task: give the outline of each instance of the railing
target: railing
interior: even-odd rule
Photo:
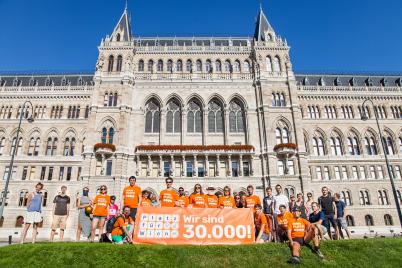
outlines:
[[[31,92],[54,92],[73,93],[77,93],[77,91],[82,91],[86,92],[94,90],[94,86],[90,85],[84,85],[82,86],[6,86],[0,87],[0,92],[22,92],[26,93]]]
[[[209,80],[213,81],[226,80],[253,80],[253,73],[144,73],[139,72],[134,74],[134,79],[137,80]]]
[[[375,86],[377,87],[357,86],[318,86],[320,85],[312,86],[302,86],[298,85],[298,90],[302,91],[317,92],[329,92],[333,91],[334,92],[338,92],[340,91],[353,93],[354,92],[369,92],[373,93],[378,92],[402,92],[402,87],[381,87]]]

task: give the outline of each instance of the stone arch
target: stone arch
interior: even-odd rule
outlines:
[[[97,128],[98,130],[98,132],[103,130],[101,129],[104,127],[110,128],[111,127],[113,127],[117,132],[117,123],[115,119],[113,117],[109,116],[105,116],[105,117],[101,119],[99,123]]]
[[[207,102],[207,106],[212,100],[216,99],[222,104],[222,108],[225,109],[227,106],[227,102],[226,104],[225,99],[219,94],[215,93],[208,97],[206,104]]]
[[[242,104],[244,110],[247,110],[248,108],[247,102],[243,96],[237,93],[235,93],[230,96],[229,97],[227,103],[231,103],[232,101],[237,100]]]
[[[36,136],[40,137],[41,135],[41,129],[37,127],[32,128],[29,132],[28,131],[27,137],[31,137],[32,136],[36,133],[38,133],[38,135]],[[1,129],[0,131],[1,133]]]
[[[203,110],[205,109],[206,105],[205,101],[204,100],[201,96],[202,95],[200,95],[196,93],[193,93],[191,94],[186,98],[184,103],[187,105],[189,104],[189,103],[192,99],[196,99],[201,105]]]
[[[49,137],[52,134],[53,137],[60,137],[60,133],[59,129],[58,129],[54,127],[53,127],[49,129],[45,132],[44,137],[45,138]]]
[[[282,127],[287,127],[290,133],[292,132],[292,126],[291,122],[287,118],[283,116],[279,116],[274,120],[274,124],[272,126],[272,130],[276,129],[278,127],[284,128]]]
[[[161,109],[163,107],[163,103],[164,103],[162,99],[161,100],[160,96],[154,93],[152,93],[145,98],[144,99],[143,106],[142,104],[143,109],[141,110],[145,111],[145,107],[149,101],[150,101],[155,99],[158,104]]]
[[[73,135],[76,139],[78,138],[78,134],[76,130],[74,129],[76,128],[70,127],[66,129],[65,129],[62,135],[62,139],[65,139],[67,135],[69,135],[71,132]]]
[[[180,107],[182,108],[184,104],[184,100],[179,95],[175,93],[172,93],[170,94],[165,98],[164,103],[165,108],[169,102],[175,99],[179,102]]]

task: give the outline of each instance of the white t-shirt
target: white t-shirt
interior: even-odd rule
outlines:
[[[289,201],[288,197],[283,194],[279,194],[281,195],[275,195],[274,198],[274,212],[275,214],[279,214],[280,213],[279,208],[280,205],[285,205],[287,208]]]

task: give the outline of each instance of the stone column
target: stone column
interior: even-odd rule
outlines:
[[[135,171],[137,177],[138,176],[140,175],[140,167],[141,169],[140,164],[140,155],[136,155],[135,158],[136,156],[136,167]]]
[[[209,162],[208,155],[205,155],[205,177],[209,177]]]
[[[243,156],[241,153],[239,156],[239,163],[238,168],[239,166],[239,170],[238,172],[239,176],[243,176]]]
[[[182,168],[181,172],[183,177],[187,176],[186,175],[186,165],[185,156],[183,153],[182,158]]]
[[[197,155],[195,153],[193,156],[193,177],[197,177],[198,175],[197,159]]]
[[[216,156],[216,176],[220,176],[221,175],[220,172],[220,156],[218,153]]]
[[[160,153],[159,156],[159,166],[160,164],[159,169],[159,177],[164,177],[164,168],[163,157]]]
[[[232,175],[232,165],[231,158],[231,154],[228,154],[228,160],[227,158],[228,164],[228,171],[226,172],[229,177],[233,176]]]
[[[152,163],[151,159],[151,155],[147,155],[147,164],[148,162],[147,167],[147,176],[150,176],[151,175]]]
[[[170,169],[169,173],[171,177],[172,176],[173,178],[174,172],[174,167],[175,169],[174,164],[175,164],[174,159],[174,155],[170,155],[171,159]]]

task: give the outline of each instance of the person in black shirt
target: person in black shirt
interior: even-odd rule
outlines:
[[[323,196],[319,197],[318,202],[321,208],[321,210],[324,214],[327,221],[327,230],[330,238],[333,239],[330,228],[331,224],[335,231],[335,239],[337,240],[339,236],[339,232],[337,223],[336,218],[337,220],[337,212],[336,205],[333,198],[332,197],[329,193],[328,189],[326,186],[322,187],[322,195]]]

